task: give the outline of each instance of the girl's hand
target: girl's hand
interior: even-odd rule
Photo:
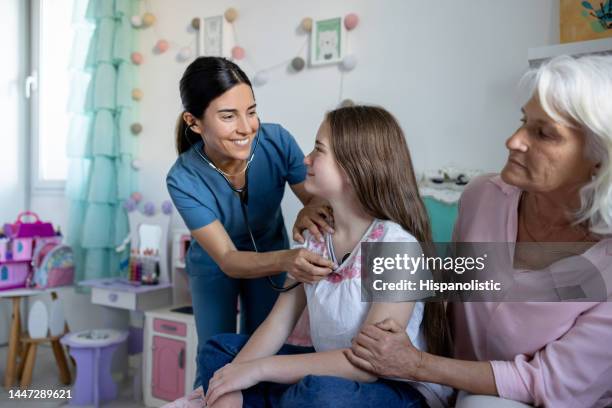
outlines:
[[[283,258],[281,262],[282,270],[286,271],[297,281],[305,283],[314,283],[324,278],[332,272],[337,266],[332,261],[303,248],[297,248],[295,249],[283,251]]]
[[[332,208],[327,205],[306,205],[298,214],[292,231],[293,233],[293,240],[300,243],[304,243],[304,238],[301,233],[307,228],[314,238],[320,241],[323,241],[323,231],[333,234],[334,231],[329,222],[333,217]]]
[[[261,371],[259,367],[252,362],[247,362],[243,363],[230,363],[215,372],[209,383],[206,399],[207,406],[212,406],[221,397],[231,392],[238,391],[248,388],[258,383],[261,378]]]
[[[383,377],[392,377],[413,380],[418,380],[417,374],[422,362],[422,352],[414,347],[404,330],[393,319],[387,319],[373,325],[366,325],[353,340],[351,349],[345,352],[345,355],[350,362],[357,367]]]

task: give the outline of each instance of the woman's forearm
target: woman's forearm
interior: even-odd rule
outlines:
[[[342,350],[332,350],[334,351],[321,352],[293,355],[280,355],[263,358],[257,361],[261,370],[262,381],[267,381],[279,383],[290,384],[297,383],[303,378],[308,375],[333,376],[341,377],[362,382],[371,382],[376,381],[377,377],[352,365],[345,357]]]
[[[283,256],[287,250],[282,250],[260,253],[249,251],[241,251],[235,250],[226,254],[219,266],[224,273],[233,278],[246,278],[246,279],[263,277],[283,272],[285,269],[283,263]]]
[[[414,377],[419,381],[429,382],[447,385],[457,389],[466,391],[473,394],[492,395],[497,396],[498,392],[496,388],[494,374],[491,365],[488,361],[470,361],[453,359],[434,355],[427,353],[423,353],[423,359],[415,371],[414,376],[408,373],[407,378]]]

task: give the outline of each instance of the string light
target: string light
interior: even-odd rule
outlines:
[[[251,66],[255,72],[253,83],[257,86],[262,86],[270,81],[270,73],[280,68],[289,66],[293,73],[300,73],[306,66],[304,51],[309,41],[308,37],[292,57],[261,68],[255,63],[252,55],[240,45],[236,27],[236,23],[239,18],[239,11],[230,6],[223,14],[223,18],[231,27],[234,43],[231,49],[229,58],[234,61],[240,61]],[[188,62],[194,54],[193,49],[195,42],[195,38],[188,44],[180,44],[166,39],[160,35],[157,29],[157,17],[152,13],[149,0],[144,0],[144,14],[132,16],[130,20],[133,27],[143,29],[152,29],[157,39],[153,48],[155,54],[163,54],[172,48],[177,50],[176,58],[177,62]],[[348,101],[353,102],[348,99],[343,100],[344,74],[354,69],[358,63],[355,54],[346,54],[339,63],[340,69],[340,75],[338,100],[340,105]],[[342,21],[347,31],[346,40],[346,50],[348,50],[348,33],[356,28],[360,22],[357,13],[348,13]],[[306,17],[301,20],[299,27],[303,33],[314,35],[312,32],[314,23],[312,18]],[[190,22],[189,26],[195,31],[203,30],[203,18],[195,17]],[[132,62],[136,65],[140,65],[145,61],[141,53],[135,51],[131,56]],[[143,98],[143,92],[136,88],[132,92],[132,98],[137,101]],[[203,33],[199,32],[200,38],[203,39]],[[203,43],[199,47],[203,50]]]

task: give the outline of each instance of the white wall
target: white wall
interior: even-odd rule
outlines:
[[[359,102],[382,105],[396,115],[405,131],[417,170],[435,169],[449,164],[492,171],[500,169],[505,159],[504,141],[518,125],[519,107],[514,87],[527,66],[527,48],[558,43],[558,1],[554,0],[453,0],[445,0],[434,3],[412,0],[312,0],[308,1],[250,0],[150,0],[140,4],[158,17],[156,27],[140,31],[140,50],[145,56],[145,63],[139,69],[139,85],[145,93],[139,107],[144,130],[140,137],[139,155],[142,162],[140,185],[145,199],[159,203],[168,198],[165,185],[165,176],[176,157],[174,147],[174,124],[181,109],[177,83],[187,64],[176,62],[177,46],[195,43],[196,34],[187,29],[192,17],[218,15],[231,5],[240,12],[235,28],[249,59],[241,64],[250,77],[260,68],[291,59],[307,38],[296,30],[303,16],[330,17],[355,12],[359,14],[361,23],[350,35],[350,47],[359,60],[358,66],[344,77],[344,96]],[[340,72],[336,66],[305,69],[299,74],[291,73],[284,67],[271,71],[269,84],[255,89],[260,115],[263,121],[279,122],[292,132],[305,153],[312,148],[314,136],[325,111],[338,104]],[[117,324],[122,320],[104,308],[89,305],[84,295],[66,296],[66,301],[78,306],[69,317],[74,330],[106,323]],[[68,209],[67,200],[61,196],[38,196],[32,197],[32,208],[45,219],[51,219],[66,229]],[[299,207],[295,198],[288,192],[283,203],[286,222],[290,229]],[[168,39],[174,47],[165,54],[154,56],[152,49],[157,38]],[[175,225],[181,227],[182,223],[175,213]]]
[[[149,0],[150,11],[159,17],[155,29],[141,30],[140,40],[146,61],[139,69],[144,98],[140,104],[144,132],[140,136],[140,154],[143,164],[140,180],[145,198],[160,202],[167,197],[164,180],[167,171],[175,159],[173,129],[180,107],[178,81],[187,64],[175,61],[177,47],[162,55],[153,55],[151,48],[160,36],[178,45],[190,44],[197,36],[186,29],[192,17],[222,14],[227,7],[233,6],[240,12],[235,29],[249,58],[240,64],[251,77],[256,71],[253,62],[260,68],[293,58],[306,37],[296,30],[303,16],[330,17],[355,12],[360,16],[360,24],[350,35],[350,47],[359,60],[357,67],[344,77],[344,96],[359,102],[382,105],[396,115],[405,131],[417,170],[435,169],[449,164],[492,171],[501,169],[506,156],[503,142],[518,125],[519,105],[515,93],[515,85],[527,66],[527,48],[558,43],[558,2],[554,0],[531,1],[447,0],[433,4],[414,0],[386,0],[377,2],[364,0],[307,1],[243,0],[182,0],[174,2]],[[305,153],[312,148],[314,136],[325,111],[338,104],[340,72],[337,66],[306,69],[299,74],[290,73],[284,66],[271,72],[269,83],[255,89],[259,112],[263,121],[279,122],[292,132]],[[283,205],[287,223],[291,225],[298,207],[296,200],[289,192]]]
[[[18,0],[2,0],[0,4],[0,38],[4,38],[3,52],[4,60],[0,67],[0,147],[2,154],[0,161],[0,223],[14,220],[19,211],[24,210],[26,205],[26,164],[25,157],[26,143],[24,123],[25,103],[22,86],[25,75],[26,54],[23,50],[25,41],[22,34],[25,22],[25,2]],[[6,301],[0,301],[0,344],[4,344],[8,337],[8,327],[4,322],[10,321],[10,303]]]

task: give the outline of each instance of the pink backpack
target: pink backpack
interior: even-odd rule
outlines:
[[[46,288],[71,285],[74,280],[74,258],[72,249],[68,245],[61,244],[61,240],[57,239],[43,240],[36,248],[32,259],[33,277],[30,286],[42,289]]]

